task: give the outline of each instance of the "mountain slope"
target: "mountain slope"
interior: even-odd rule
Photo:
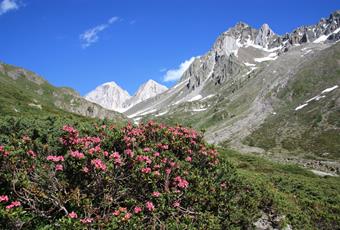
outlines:
[[[239,23],[234,27],[221,34],[207,54],[195,59],[178,83],[166,92],[139,104],[124,113],[135,121],[151,119],[155,119],[170,123],[183,123],[197,128],[206,130],[205,138],[210,142],[219,143],[226,143],[244,151],[264,151],[260,149],[244,146],[241,141],[256,130],[269,117],[276,113],[277,107],[285,103],[277,95],[281,94],[286,88],[289,92],[289,82],[296,77],[301,69],[310,61],[317,62],[323,50],[332,50],[336,49],[334,45],[340,38],[340,11],[336,11],[327,19],[322,19],[316,25],[299,27],[291,33],[281,36],[277,35],[265,24],[258,30],[252,28],[244,23]],[[315,82],[315,92],[321,92],[325,89],[336,85],[339,80],[339,74],[331,80]],[[339,66],[339,61],[334,63]]]
[[[273,106],[275,111],[275,115],[269,116],[264,122],[259,129],[256,130],[247,138],[245,143],[263,148],[268,151],[294,152],[295,154],[302,153],[311,153],[319,157],[324,157],[336,159],[340,159],[340,99],[340,42],[333,46],[316,54],[304,63],[298,71],[288,82],[286,87],[278,92],[274,98],[272,95]]]
[[[111,111],[105,109],[80,97],[79,94],[72,89],[68,88],[58,88],[53,86],[41,77],[34,73],[25,69],[2,63],[0,63],[0,84],[1,88],[0,93],[0,115],[12,115],[16,116],[21,115],[40,114],[64,114],[69,112],[90,117],[107,118],[120,121],[125,120],[125,117],[121,114]]]

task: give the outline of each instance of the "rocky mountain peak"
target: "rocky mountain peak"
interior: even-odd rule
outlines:
[[[166,91],[168,88],[160,84],[155,81],[150,79],[142,85],[140,86],[135,95],[131,97],[128,92],[123,89],[113,81],[105,83],[97,87],[92,91],[85,96],[85,99],[98,104],[108,109],[120,112],[123,112],[132,106]]]
[[[107,109],[118,111],[122,111],[122,104],[131,97],[128,92],[124,90],[114,82],[107,82],[97,87],[92,91],[85,96],[85,99],[98,104]]]
[[[148,99],[156,96],[161,93],[162,93],[169,89],[166,86],[162,85],[151,79],[150,79],[139,87],[139,88],[134,96],[125,102],[124,101],[123,107],[125,108],[129,108],[139,103]]]
[[[263,24],[259,30],[259,31],[255,39],[255,44],[258,45],[265,47],[263,48],[268,48],[269,43],[272,42],[272,39],[275,38],[276,35],[275,34],[271,29],[268,24]]]

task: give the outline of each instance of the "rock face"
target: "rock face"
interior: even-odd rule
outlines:
[[[263,24],[260,29],[257,36],[256,35],[255,44],[258,45],[259,45],[265,48],[268,48],[268,45],[278,36],[275,36],[275,34],[270,28],[268,24]]]
[[[123,103],[129,99],[131,98],[131,97],[128,92],[124,90],[120,87],[114,82],[109,82],[101,85],[86,95],[85,98],[89,101],[96,103],[107,109],[117,111],[122,111],[123,109]]]
[[[141,86],[140,86],[135,95],[131,97],[128,92],[124,90],[120,87],[114,82],[110,82],[99,86],[94,90],[89,93],[85,96],[85,99],[92,102],[100,105],[107,109],[122,112],[139,103],[155,96],[167,90],[168,88],[152,80],[149,80]]]

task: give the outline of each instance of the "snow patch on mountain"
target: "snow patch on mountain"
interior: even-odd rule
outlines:
[[[268,56],[260,58],[254,58],[255,63],[256,62],[260,62],[269,61],[276,60],[278,58],[277,53],[270,53]]]

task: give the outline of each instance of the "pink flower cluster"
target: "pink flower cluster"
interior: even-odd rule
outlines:
[[[12,209],[12,208],[21,206],[21,203],[18,201],[14,201],[12,202],[10,202],[12,203],[8,205],[7,204],[6,209]],[[3,203],[9,202],[9,199],[7,195],[1,195],[0,198],[0,203],[4,202]]]
[[[152,194],[153,197],[160,197],[161,193],[160,193],[156,191],[155,190]]]
[[[0,198],[0,203],[3,202],[8,202],[9,200],[8,196],[6,195],[1,195]]]
[[[56,156],[50,155],[45,158],[49,161],[56,162],[60,162],[64,161],[64,157],[62,156]]]
[[[152,162],[152,160],[147,156],[140,155],[136,157],[136,160],[140,162],[144,162],[148,164],[151,164]]]
[[[188,181],[187,181],[179,176],[176,176],[174,180],[178,187],[181,188],[187,188],[189,184]]]
[[[142,208],[138,206],[137,205],[134,209],[134,213],[137,214],[141,212],[142,212]]]
[[[101,171],[106,171],[107,167],[105,164],[106,163],[101,162],[103,161],[99,159],[93,159],[92,161],[91,159],[91,164],[94,165],[95,168],[98,169],[103,170]]]
[[[86,156],[82,153],[78,151],[71,151],[70,154],[70,156],[74,157],[72,158],[80,159],[84,159],[85,157]]]
[[[63,131],[66,131],[68,133],[68,137],[67,139],[63,138],[61,138],[61,142],[65,145],[73,145],[79,143],[79,139],[78,138],[79,134],[78,131],[71,126],[66,125],[63,127]]]
[[[120,166],[122,165],[122,162],[120,154],[117,152],[112,153],[109,157],[110,159],[114,159],[114,161],[115,165]]]
[[[56,165],[55,166],[55,170],[58,171],[63,171],[63,165],[59,164],[58,164]]]
[[[125,154],[132,158],[134,157],[134,152],[130,149],[126,149],[124,152]]]
[[[147,167],[146,168],[142,168],[141,171],[142,173],[147,174],[151,172],[151,168]]]
[[[72,219],[74,219],[78,218],[77,212],[76,214],[73,210],[72,212],[68,214],[68,217]]]
[[[155,210],[155,206],[154,205],[151,201],[147,201],[146,204],[146,209],[151,212]]]
[[[28,150],[30,151],[27,151],[27,155],[32,156],[30,157],[34,158],[38,155],[32,150]]]
[[[21,206],[21,203],[18,201],[13,201],[11,204],[6,206],[6,209],[12,209],[12,208]]]

